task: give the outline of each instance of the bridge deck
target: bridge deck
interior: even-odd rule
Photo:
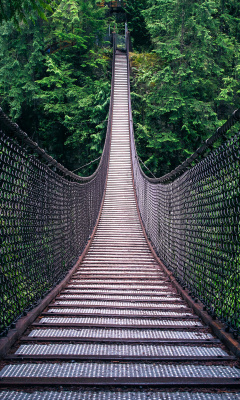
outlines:
[[[234,359],[212,335],[209,331],[175,291],[155,260],[146,243],[138,216],[132,182],[128,117],[127,61],[125,54],[118,54],[116,58],[111,155],[105,200],[98,228],[92,245],[83,263],[65,288],[48,308],[37,320],[5,360],[7,365],[0,371],[1,386],[6,388],[0,394],[0,399],[55,399],[138,400],[177,399],[185,398],[193,400],[207,399],[211,400],[240,399],[239,394],[233,392],[234,387],[239,387],[240,371],[234,367]],[[25,386],[19,392],[14,389],[15,385]],[[216,393],[216,389],[224,389],[225,394]],[[112,386],[98,390],[94,386]],[[187,393],[190,387],[196,387],[195,391]],[[125,388],[132,385],[133,389]],[[57,389],[51,386],[58,385]]]

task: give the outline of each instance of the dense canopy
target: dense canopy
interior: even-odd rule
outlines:
[[[16,21],[18,19],[26,19],[26,15],[32,14],[32,12],[37,12],[39,16],[45,19],[44,10],[51,10],[50,4],[50,0],[0,0],[0,22],[13,19]]]
[[[240,53],[240,6],[237,0],[128,0],[123,15],[109,15],[108,8],[99,7],[95,0],[31,0],[11,1],[1,0],[0,64],[0,99],[2,108],[36,141],[52,155],[73,170],[101,155],[106,128],[110,91],[111,65],[111,49],[107,45],[109,26],[121,33],[126,18],[132,39],[133,50],[131,54],[132,78],[132,97],[138,153],[155,175],[162,175],[180,163],[223,123],[234,109],[239,107]],[[84,174],[90,174],[97,165],[80,170]]]

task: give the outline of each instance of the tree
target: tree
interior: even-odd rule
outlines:
[[[0,0],[0,23],[3,21],[8,21],[12,19],[16,21],[19,19],[23,19],[26,20],[26,16],[30,14],[35,10],[41,18],[46,18],[44,12],[47,10],[51,11],[50,0]]]
[[[109,68],[111,55],[107,48],[97,46],[96,42],[101,42],[106,30],[106,22],[104,18],[104,10],[96,6],[93,0],[87,2],[83,0],[62,0],[53,6],[53,12],[48,18],[48,22],[42,21],[35,12],[33,20],[29,17],[26,25],[22,26],[19,32],[11,21],[3,24],[0,36],[0,97],[4,110],[29,134],[54,157],[71,169],[75,169],[98,157],[102,151],[106,129],[110,90],[110,79]],[[81,172],[88,174],[94,170],[88,169]],[[96,168],[97,164],[91,167]]]
[[[239,104],[240,100],[239,93],[240,51],[237,10],[232,8],[232,2],[225,0],[224,6],[217,0],[203,0],[196,2],[189,0],[148,0],[146,9],[142,11],[154,46],[150,65],[150,57],[145,54],[141,63],[137,62],[139,57],[135,56],[135,79],[134,91],[141,97],[134,106],[138,112],[136,116],[136,133],[139,144],[139,152],[155,174],[162,175],[175,167],[197,148],[203,140],[213,134],[215,130]],[[139,107],[144,108],[144,113],[139,112]]]
[[[126,11],[127,15],[128,29],[130,30],[134,48],[140,51],[150,51],[152,46],[151,45],[151,38],[149,32],[147,28],[145,19],[142,13],[142,11],[146,9],[147,4],[147,0],[128,0],[126,4]]]

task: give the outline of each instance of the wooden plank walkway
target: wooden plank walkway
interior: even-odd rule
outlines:
[[[25,335],[6,358],[6,365],[0,373],[0,399],[33,400],[37,399],[112,400],[155,400],[159,399],[218,400],[240,399],[240,395],[237,391],[240,387],[240,370],[235,367],[235,359],[209,331],[175,291],[170,282],[155,260],[145,240],[138,217],[132,181],[129,135],[128,109],[127,61],[125,54],[116,54],[112,138],[109,172],[105,200],[98,228],[92,246],[79,269],[65,288],[55,300],[32,325]]]

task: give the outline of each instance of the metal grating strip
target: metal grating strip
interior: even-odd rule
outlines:
[[[179,297],[175,296],[175,298],[173,295],[168,297],[169,296],[150,296],[152,295],[146,296],[147,295],[141,296],[141,294],[137,295],[139,296],[129,295],[118,295],[116,296],[112,295],[96,294],[92,294],[90,295],[92,299],[104,299],[113,300],[117,298],[115,297],[121,297],[121,300],[137,300],[135,301],[143,300],[147,301],[151,300],[158,301],[163,301],[161,302],[169,301],[173,303],[176,301],[181,301],[183,300]],[[65,293],[59,296],[58,299],[61,298],[69,298],[67,299],[76,298],[82,299],[86,298],[86,294],[65,294]],[[103,293],[105,292],[104,290]]]
[[[15,354],[22,355],[77,355],[112,356],[123,356],[140,357],[144,356],[153,357],[207,357],[219,357],[228,356],[228,354],[220,348],[216,347],[208,348],[209,347],[186,346],[178,346],[180,345],[172,346],[167,346],[147,344],[105,344],[86,343],[82,344],[31,344],[21,345]]]
[[[104,317],[74,317],[70,318],[52,317],[44,317],[38,322],[43,323],[49,324],[54,323],[54,324],[58,323],[79,324],[87,323],[85,324],[99,324],[104,325],[111,324],[122,325],[120,324],[129,325],[155,326],[161,325],[162,326],[166,325],[185,326],[202,326],[201,322],[194,320],[161,320],[141,319],[133,318],[135,319],[127,318],[116,318],[108,317],[110,318]]]
[[[139,289],[146,290],[165,290],[169,289],[169,285],[166,285],[166,283],[160,283],[156,285],[150,285],[147,283],[143,285],[142,286],[142,282],[138,282],[140,283],[134,285],[132,281],[128,281],[120,282],[115,279],[114,281],[113,281],[109,279],[108,280],[104,279],[104,281],[100,280],[99,279],[95,281],[91,280],[87,281],[90,284],[86,283],[86,279],[72,279],[70,284],[67,286],[69,287],[90,288],[106,289],[107,290],[111,289],[136,290],[141,290]],[[119,285],[116,283],[119,282]]]
[[[124,307],[140,307],[145,308],[143,307],[162,308],[173,308],[173,307],[177,309],[181,308],[187,308],[186,305],[182,304],[177,304],[171,305],[173,304],[160,303],[136,302],[123,302],[119,301],[119,300],[114,302],[108,301],[100,301],[84,300],[80,301],[76,300],[71,301],[67,300],[56,300],[54,304],[54,305],[77,306],[108,306],[113,307],[111,306]]]
[[[92,288],[90,287],[102,289],[100,288],[113,289],[125,289],[134,290],[132,289],[141,290],[139,289],[150,290],[154,289],[158,290],[163,289],[167,289],[170,287],[169,286],[163,283],[163,284],[160,283],[156,285],[146,284],[148,285],[136,284],[132,284],[132,281],[125,281],[127,282],[123,284],[121,283],[117,284],[118,280],[111,281],[109,282],[104,280],[104,282],[100,281],[96,281],[97,285],[97,287],[96,284],[92,285],[92,280],[89,280],[89,284],[85,283],[87,281],[83,280],[78,280],[73,283],[69,283],[68,287],[74,286],[73,287],[79,286],[79,288]]]
[[[96,338],[106,338],[127,339],[186,339],[190,340],[195,339],[213,339],[213,336],[211,334],[202,332],[170,331],[160,330],[154,330],[146,329],[148,330],[126,329],[121,328],[117,329],[98,328],[96,329],[89,328],[77,329],[54,329],[45,329],[33,330],[29,335],[29,337],[74,337],[79,338],[83,337]]]
[[[59,313],[68,315],[72,313],[83,314],[97,314],[101,313],[102,315],[106,314],[119,315],[121,316],[126,314],[129,315],[146,316],[153,317],[151,316],[157,317],[161,317],[165,316],[166,317],[179,317],[179,318],[187,316],[192,316],[193,314],[189,312],[181,312],[167,311],[149,310],[127,309],[106,309],[100,308],[102,309],[92,308],[85,309],[81,308],[52,308],[48,310],[48,313]]]
[[[91,276],[95,279],[101,278],[102,279],[108,279],[114,277],[118,279],[122,279],[124,282],[126,279],[154,279],[158,280],[159,279],[159,275],[147,274],[135,274],[134,272],[128,273],[124,273],[122,274],[117,272],[114,274],[110,271],[107,273],[90,273],[92,272],[77,273],[74,275],[77,279],[88,278]],[[131,268],[131,266],[128,267]]]
[[[188,392],[184,391],[178,392],[146,391],[147,390],[131,391],[112,391],[106,390],[102,391],[88,390],[80,390],[78,391],[63,391],[59,392],[49,391],[45,392],[39,391],[32,393],[8,391],[4,391],[0,392],[0,400],[184,400],[240,400],[240,393],[226,393]]]
[[[0,377],[84,377],[138,377],[177,377],[186,378],[190,377],[217,378],[240,378],[240,370],[234,367],[227,366],[205,365],[197,365],[193,364],[189,365],[177,365],[156,363],[138,363],[136,368],[136,363],[129,363],[91,362],[79,363],[74,363],[51,364],[49,363],[41,364],[42,363],[36,364],[30,363],[15,365],[8,365],[4,367],[0,373]]]

